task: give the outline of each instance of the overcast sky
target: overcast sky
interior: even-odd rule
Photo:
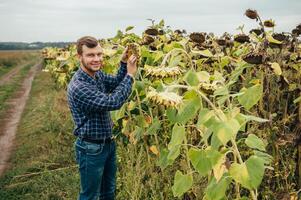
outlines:
[[[80,37],[84,35],[90,35],[100,38],[105,38],[114,36],[118,29],[124,30],[129,25],[135,26],[134,32],[140,35],[143,30],[152,23],[146,19],[150,18],[159,22],[161,18],[165,20],[165,24],[170,26],[175,29],[186,29],[188,32],[199,31],[213,32],[219,35],[225,31],[233,33],[237,33],[236,27],[244,24],[246,32],[257,25],[255,21],[249,19],[244,15],[244,11],[249,8],[256,9],[263,19],[272,19],[276,21],[276,31],[289,31],[301,22],[301,0],[147,0],[43,0],[0,0],[0,41],[21,41],[25,42],[44,41],[75,41]]]

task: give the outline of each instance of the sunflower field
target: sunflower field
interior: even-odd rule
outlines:
[[[158,177],[169,169],[170,190],[174,198],[214,200],[231,199],[286,199],[297,200],[301,183],[301,143],[300,139],[301,117],[301,45],[300,41],[301,23],[288,32],[277,33],[273,30],[277,23],[271,19],[263,20],[256,10],[249,9],[244,13],[254,24],[254,29],[246,32],[243,27],[239,27],[235,36],[228,33],[218,36],[211,33],[201,32],[188,33],[184,30],[173,30],[164,24],[163,20],[157,23],[151,19],[151,24],[140,36],[130,31],[135,27],[129,26],[123,31],[118,31],[115,37],[98,40],[104,52],[104,72],[115,74],[117,70],[123,50],[128,46],[131,54],[139,56],[138,70],[129,100],[118,110],[111,113],[114,123],[114,130],[119,142],[125,145],[138,147],[135,150],[144,149],[147,163],[154,163],[153,171]],[[43,71],[49,71],[59,87],[65,88],[80,64],[76,56],[76,46],[73,44],[65,48],[46,48],[42,51],[45,66]]]

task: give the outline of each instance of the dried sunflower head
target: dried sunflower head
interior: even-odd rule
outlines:
[[[157,51],[158,50],[156,46],[152,45],[150,45],[149,48],[151,51]]]
[[[262,64],[263,62],[263,55],[259,53],[250,53],[245,56],[243,58],[244,61],[250,64]]]
[[[154,67],[146,65],[144,68],[145,71],[147,76],[151,76],[159,78],[174,77],[182,74],[183,72],[183,70],[179,67],[178,66],[174,67]]]
[[[213,76],[209,75],[209,73],[205,71],[202,71],[201,74],[202,74],[201,76],[202,78],[200,79],[199,88],[200,90],[207,94],[213,94],[215,90],[216,90],[222,86],[223,78],[219,77],[221,78],[216,79],[215,76],[216,74],[217,76],[216,71]],[[213,80],[210,79],[214,78],[213,79]]]
[[[183,34],[185,32],[183,31],[182,31],[178,29],[177,28],[174,32],[179,35]]]
[[[301,34],[301,29],[296,28],[292,30],[292,34],[298,36]]]
[[[207,49],[203,44],[199,44],[195,43],[191,46],[195,49],[200,50],[206,50]]]
[[[282,42],[286,40],[289,38],[285,35],[281,33],[273,33],[272,36],[273,38],[281,42]],[[282,43],[281,44],[275,43],[270,41],[268,45],[269,47],[273,49],[276,48],[283,48],[284,44]]]
[[[56,60],[61,61],[65,61],[71,56],[69,51],[63,51],[59,53],[58,57],[56,57]]]
[[[274,21],[270,19],[271,20],[268,20],[264,21],[264,26],[271,28],[275,26],[275,25]]]
[[[258,36],[262,34],[263,33],[262,29],[252,29],[252,31],[251,29],[249,33],[254,33]]]
[[[284,47],[284,44],[278,44],[269,42],[268,45],[269,47],[273,49],[278,48],[280,49]]]
[[[281,33],[274,33],[273,32],[272,37],[279,41],[283,41],[287,39],[287,36]]]
[[[283,44],[269,43],[268,46],[273,49],[278,48],[282,48],[283,46]]]
[[[154,42],[155,41],[153,37],[149,35],[145,35],[143,38],[143,40],[142,44],[144,45],[148,45]]]
[[[213,94],[216,89],[218,89],[219,85],[218,86],[217,82],[209,83],[211,82],[200,82],[199,87],[200,87],[200,91],[201,90],[207,94]]]
[[[295,27],[300,30],[301,30],[301,24],[300,24]]]
[[[127,58],[128,58],[132,55],[135,55],[138,59],[140,56],[139,47],[138,45],[134,43],[130,43],[131,44],[128,44]]]
[[[205,41],[205,37],[204,34],[196,32],[194,32],[190,34],[189,37],[193,42],[198,43],[202,43]]]
[[[234,46],[234,42],[231,40],[227,40],[226,42],[226,46],[231,48],[232,47]]]
[[[159,34],[159,31],[157,29],[153,28],[149,28],[145,30],[145,32],[148,36],[149,35],[155,36]]]
[[[49,47],[50,48],[45,48],[45,59],[48,60],[52,60],[57,59],[55,58],[61,54],[57,51],[57,49]]]
[[[228,42],[224,39],[216,39],[217,44],[221,46],[225,46],[227,43]]]
[[[249,36],[248,36],[244,34],[239,34],[235,36],[234,35],[234,40],[237,42],[241,43],[250,42],[250,40]]]
[[[162,92],[158,92],[154,90],[148,92],[147,97],[151,101],[156,104],[163,105],[169,107],[178,107],[181,103],[182,105],[182,97],[177,94],[173,92],[169,92],[165,91]]]
[[[251,19],[257,19],[258,18],[258,14],[256,10],[248,9],[247,9],[245,13],[246,16]]]
[[[160,29],[158,34],[160,35],[164,35],[165,31],[164,33],[164,30]]]

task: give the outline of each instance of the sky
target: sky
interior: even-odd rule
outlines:
[[[275,32],[290,31],[297,25],[301,23],[301,0],[147,0],[42,0],[0,0],[0,42],[33,42],[40,41],[44,42],[75,41],[79,38],[85,35],[90,35],[99,39],[104,38],[113,37],[119,29],[122,30],[129,26],[134,26],[133,32],[139,35],[152,23],[146,19],[152,19],[158,22],[162,19],[173,29],[185,29],[188,33],[193,32],[212,32],[220,36],[223,32],[238,33],[237,27],[243,25],[246,32],[253,28],[257,27],[256,21],[248,18],[244,15],[245,10],[249,8],[257,10],[263,20],[270,19],[274,19],[276,23]]]

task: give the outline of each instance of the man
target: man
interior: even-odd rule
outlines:
[[[137,70],[136,62],[137,58],[133,55],[127,59],[126,51],[123,53],[120,67],[116,76],[111,76],[100,71],[103,64],[103,52],[101,47],[96,39],[89,36],[81,37],[77,42],[77,51],[80,62],[80,68],[74,75],[68,86],[67,92],[69,105],[75,124],[74,135],[78,137],[75,143],[76,160],[79,166],[81,190],[79,196],[79,200],[93,200],[97,199],[106,200],[113,200],[115,196],[116,168],[116,148],[114,140],[112,138],[112,122],[110,116],[110,111],[119,109],[127,99],[131,92],[133,81],[133,77]]]

